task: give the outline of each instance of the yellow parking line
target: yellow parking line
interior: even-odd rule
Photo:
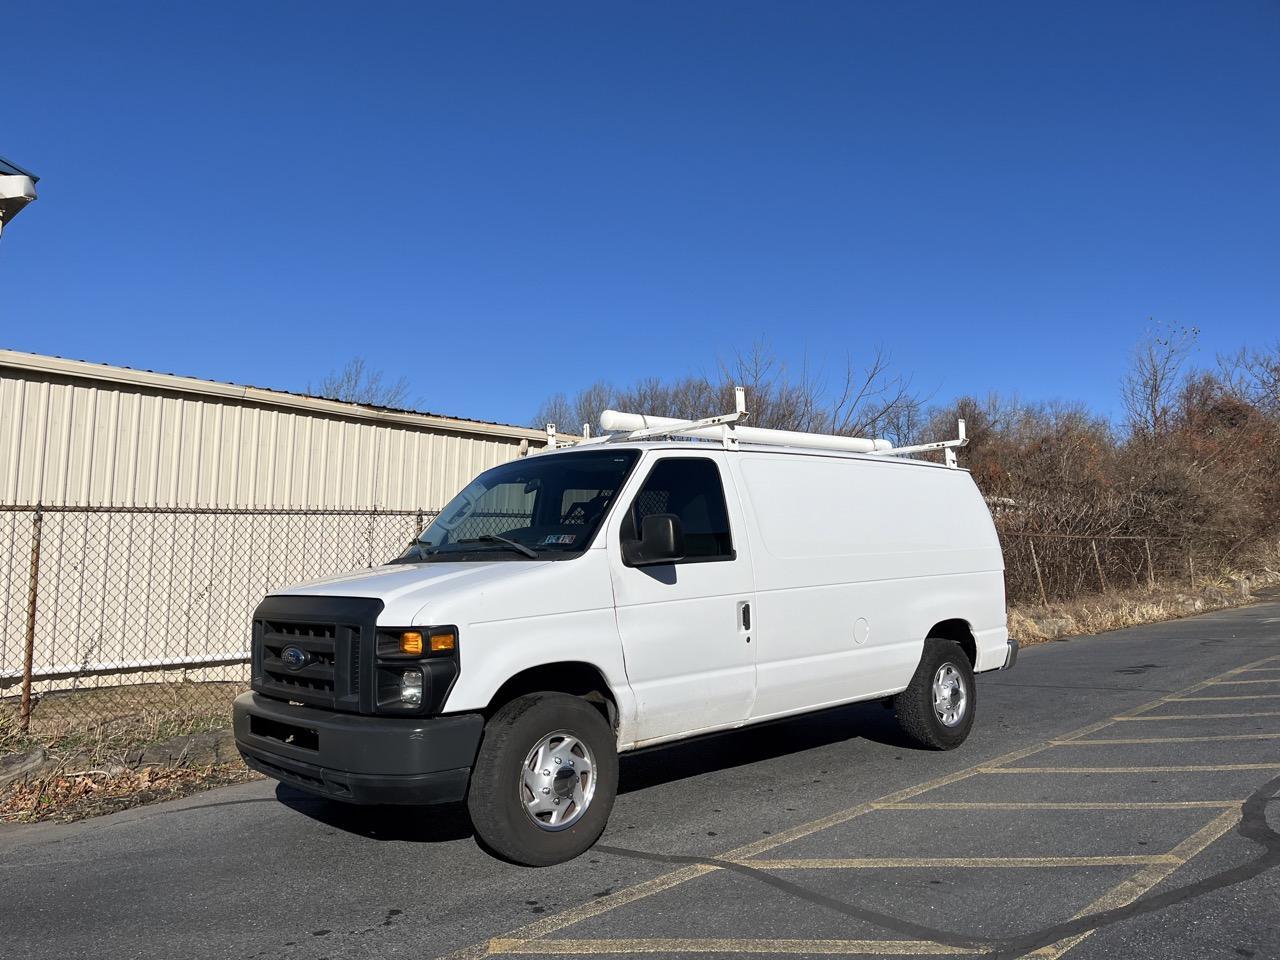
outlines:
[[[1091,746],[1117,744],[1126,745],[1140,745],[1166,743],[1178,743],[1228,741],[1280,739],[1280,733],[1259,733],[1253,734],[1212,735],[1152,738],[1132,738],[1096,739],[1065,741],[1051,741],[1052,746],[1062,746],[1089,745]]]
[[[874,811],[880,805],[904,801],[976,775],[984,770],[1040,753],[1059,743],[1073,741],[1104,729],[1117,720],[1168,719],[1157,717],[1142,717],[1137,714],[1163,704],[1167,698],[1161,698],[1110,719],[1092,723],[1050,741],[1013,751],[999,758],[859,804],[823,818],[805,823],[722,854],[721,859],[734,860],[755,857],[770,850]],[[509,932],[505,938],[477,943],[447,955],[448,960],[473,960],[490,954],[492,943],[518,943],[539,938],[721,869],[714,864],[695,864],[672,871],[636,885],[524,925]],[[1202,689],[1213,680],[1221,679],[1280,657],[1256,661],[1215,676],[1177,692],[1183,694]],[[929,943],[940,948],[939,952],[964,952]],[[1143,871],[1160,869],[1154,864]]]
[[[1238,809],[1225,812],[1170,851],[1173,863],[1153,864],[1117,885],[1079,912],[1076,918],[1122,907],[1134,901],[1167,877],[1181,864],[1193,858],[1226,833],[1235,827],[1241,817]],[[1087,930],[1029,954],[1028,956],[1050,960],[1056,960],[1095,931]]]
[[[532,922],[511,931],[500,941],[518,943],[541,938],[633,902],[675,887],[704,875],[724,869],[712,864],[697,864],[678,869],[637,885]],[[982,766],[975,766],[928,781],[843,810],[824,818],[804,823],[734,849],[721,855],[721,859],[736,860],[754,857],[780,846],[843,823],[876,810],[878,804],[902,801],[976,775]],[[493,953],[491,940],[447,954],[447,960],[473,960]],[[991,763],[1013,762],[1047,749],[1048,743],[1013,750]],[[1110,721],[1099,721],[1066,735],[1062,739],[1088,735],[1110,725]]]
[[[1272,679],[1237,679],[1213,681],[1209,685],[1213,686],[1222,685],[1253,684],[1273,684],[1280,683],[1280,678]]]
[[[766,871],[795,870],[846,870],[936,868],[942,869],[1082,867],[1148,865],[1177,861],[1169,855],[1117,855],[1113,856],[1000,857],[935,858],[931,857],[867,858],[756,859],[736,861],[744,866]]]
[[[988,767],[979,771],[985,774],[1112,774],[1194,772],[1221,772],[1255,770],[1280,770],[1280,763],[1242,763],[1240,764],[1194,765],[1112,766],[1092,767]]]
[[[739,860],[757,856],[775,848],[848,821],[875,810],[878,804],[903,801],[977,775],[983,769],[983,765],[976,765],[859,805],[821,819],[778,832],[724,854],[722,859]],[[993,764],[1011,763],[1043,751],[1048,747],[1042,744],[1011,752],[989,762]],[[1083,736],[1109,725],[1109,720],[1087,726],[1076,733]]]
[[[907,811],[913,810],[958,811],[984,810],[999,811],[1131,811],[1198,809],[1232,809],[1240,806],[1241,800],[1203,801],[1133,802],[956,802],[907,802],[881,805],[879,809]]]
[[[1280,693],[1265,694],[1237,695],[1200,697],[1177,697],[1171,698],[1166,702],[1192,702],[1225,701],[1255,700],[1266,699],[1280,699]]]
[[[739,938],[709,939],[665,938],[537,940],[498,938],[487,942],[488,954],[580,955],[584,954],[721,953],[766,954],[909,956],[970,955],[986,952],[980,949],[948,946],[930,941],[878,940],[743,939]]]
[[[1270,711],[1268,712],[1225,713],[1207,714],[1153,715],[1117,715],[1111,719],[1117,722],[1140,721],[1187,720],[1226,719],[1233,719],[1280,716],[1280,711]]]

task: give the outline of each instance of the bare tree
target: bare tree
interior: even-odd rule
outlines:
[[[571,398],[561,391],[547,398],[538,409],[531,421],[531,425],[540,428],[552,422],[561,433],[578,434],[586,425],[596,432],[601,414],[604,410],[616,405],[614,389],[603,381],[599,381],[579,391]]]
[[[1217,376],[1227,390],[1240,401],[1256,406],[1273,416],[1280,415],[1280,341],[1269,347],[1259,350],[1242,349],[1231,355],[1219,355]]]
[[[308,383],[307,394],[328,399],[373,406],[402,407],[407,403],[410,386],[407,378],[401,377],[394,381],[385,381],[382,371],[369,369],[364,358],[356,357],[348,361],[341,370],[331,371],[316,387]]]
[[[1198,328],[1166,326],[1162,331],[1152,333],[1136,348],[1132,366],[1122,381],[1122,396],[1132,435],[1157,439],[1168,434],[1182,379],[1184,366],[1199,333]]]
[[[575,403],[567,397],[564,392],[557,392],[547,397],[538,408],[530,422],[531,427],[541,428],[549,424],[555,424],[558,430],[564,432],[574,432],[570,426],[575,418],[574,409]]]
[[[720,361],[712,374],[683,376],[669,381],[650,376],[621,389],[600,381],[569,397],[559,393],[548,398],[539,409],[533,423],[554,422],[563,429],[577,429],[580,423],[598,424],[600,412],[610,407],[674,418],[694,419],[724,412],[733,406],[733,387],[746,387],[751,425],[769,428],[853,435],[894,435],[896,440],[919,428],[922,418],[920,399],[911,392],[909,380],[891,372],[888,355],[877,349],[864,366],[858,367],[848,358],[834,389],[805,362],[793,373],[762,341],[729,359]]]

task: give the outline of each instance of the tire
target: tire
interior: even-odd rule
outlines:
[[[486,723],[466,802],[473,826],[482,844],[501,858],[522,865],[545,866],[569,861],[589,849],[603,832],[616,796],[618,769],[615,734],[597,709],[581,698],[559,693],[536,693],[518,697],[500,708]]]
[[[958,644],[951,640],[931,638],[926,640],[920,662],[908,687],[894,698],[893,704],[900,727],[913,743],[926,749],[947,750],[956,748],[966,740],[973,725],[977,704],[976,687],[971,663]],[[935,708],[935,682],[951,692],[941,707]]]

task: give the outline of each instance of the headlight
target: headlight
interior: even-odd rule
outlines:
[[[417,707],[421,705],[423,697],[423,672],[419,669],[405,670],[401,677],[400,692],[400,700],[407,707]]]
[[[376,706],[379,713],[423,715],[439,711],[459,673],[459,645],[457,628],[452,626],[424,626],[400,628],[382,628],[377,631],[375,672],[376,676]]]

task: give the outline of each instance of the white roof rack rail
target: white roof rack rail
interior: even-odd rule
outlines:
[[[894,448],[887,440],[741,426],[748,417],[744,388],[735,387],[735,410],[731,413],[693,420],[686,420],[606,410],[601,413],[600,425],[604,435],[591,437],[589,425],[583,424],[583,439],[576,444],[599,444],[681,436],[704,440],[720,441],[726,449],[736,449],[741,442],[758,444],[892,456],[905,456],[928,451],[943,450],[947,467],[957,468],[955,449],[968,443],[964,420],[958,420],[958,435],[955,439]],[[574,444],[574,441],[558,442],[555,424],[547,424],[547,451]]]
[[[954,468],[958,466],[955,449],[965,446],[969,443],[966,433],[966,424],[964,419],[957,419],[957,435],[956,439],[898,447],[890,447],[884,450],[874,451],[878,454],[889,456],[901,456],[936,450],[943,450],[946,467]]]

